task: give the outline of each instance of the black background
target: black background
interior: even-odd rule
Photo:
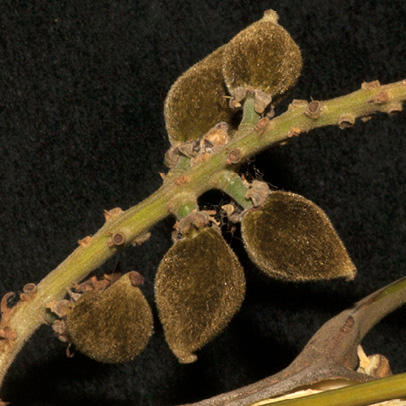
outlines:
[[[164,154],[169,145],[164,131],[163,102],[169,87],[181,73],[272,8],[280,14],[280,21],[300,46],[304,57],[303,74],[291,97],[278,111],[283,111],[290,99],[328,99],[359,89],[363,81],[379,80],[383,83],[398,81],[406,77],[406,2],[369,0],[237,1],[159,1],[155,0],[79,1],[2,1],[0,7],[0,194],[1,293],[20,290],[25,283],[37,282],[69,255],[81,237],[93,233],[103,224],[103,210],[119,206],[125,210],[145,198],[160,186]],[[284,147],[277,147],[257,156],[254,166],[272,186],[302,194],[323,208],[334,223],[359,271],[355,282],[334,281],[303,284],[289,284],[273,281],[259,273],[244,254],[240,239],[225,229],[225,236],[239,255],[247,275],[247,296],[241,310],[223,334],[197,353],[200,359],[193,365],[179,365],[167,347],[155,311],[155,334],[145,351],[130,364],[113,366],[98,364],[78,354],[72,359],[65,358],[65,346],[54,338],[49,327],[42,327],[26,345],[11,368],[1,392],[1,398],[22,405],[120,404],[125,405],[171,405],[197,400],[256,381],[285,367],[298,353],[315,331],[328,319],[372,291],[404,275],[406,233],[405,202],[406,115],[378,115],[366,123],[358,121],[354,129],[323,128],[301,136]],[[136,269],[145,276],[144,293],[153,305],[153,280],[158,263],[170,245],[172,220],[168,219],[154,227],[152,238],[140,248],[130,248],[119,258],[126,270]],[[406,370],[404,338],[406,332],[405,309],[398,310],[381,322],[364,340],[366,353],[383,352],[390,360],[394,373]],[[227,200],[219,193],[210,193],[202,197],[203,205]],[[116,258],[100,271],[113,269]]]

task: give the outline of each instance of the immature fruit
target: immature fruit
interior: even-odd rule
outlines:
[[[84,293],[67,316],[66,325],[70,339],[78,350],[89,357],[97,361],[107,363],[117,363],[131,361],[146,346],[153,331],[153,322],[152,313],[149,305],[139,288],[131,284],[135,271],[122,276],[119,280],[104,291],[91,291]]]
[[[356,269],[326,214],[316,205],[302,196],[291,193],[278,191],[271,193],[262,207],[248,212],[242,219],[242,236],[248,253],[253,262],[263,271],[274,278],[295,281],[326,279],[341,277],[353,279],[356,273]]]
[[[175,242],[160,263],[155,282],[155,296],[160,318],[163,325],[166,340],[170,347],[181,363],[187,363],[194,362],[198,357],[192,353],[212,339],[224,328],[239,309],[245,295],[245,279],[242,268],[235,255],[219,233],[211,228],[205,228],[194,235]]]
[[[218,123],[223,121],[230,123],[233,114],[228,104],[227,94],[227,90],[223,80],[222,71],[222,59],[224,46],[222,46],[204,59],[193,66],[177,79],[170,89],[164,104],[164,112],[167,130],[171,144],[175,145],[190,140],[197,140]]]
[[[251,88],[262,91],[272,96],[272,104],[276,104],[282,96],[294,86],[300,74],[302,66],[302,60],[299,48],[286,30],[277,23],[278,15],[270,9],[262,19],[249,26],[234,37],[224,48],[223,65],[223,74],[229,92],[233,95],[237,88]]]

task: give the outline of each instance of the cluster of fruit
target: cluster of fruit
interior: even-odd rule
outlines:
[[[212,132],[213,127],[221,132],[224,127],[215,127],[220,121],[232,126],[234,115],[248,91],[256,97],[255,109],[262,114],[269,103],[277,103],[295,83],[301,69],[301,57],[299,49],[287,32],[277,22],[276,12],[268,11],[263,18],[240,33],[228,43],[191,68],[177,80],[170,90],[165,105],[165,115],[168,134],[172,145],[176,146],[189,141],[197,142]],[[167,342],[181,363],[190,363],[197,359],[195,352],[223,330],[242,304],[245,292],[245,279],[243,270],[236,256],[222,236],[219,227],[203,212],[193,212],[179,222],[177,239],[161,261],[155,278],[155,299]],[[356,270],[327,216],[318,206],[301,196],[288,192],[268,190],[263,203],[243,212],[240,218],[242,236],[247,252],[254,263],[269,276],[290,281],[301,281],[344,277],[351,280],[355,275]],[[98,361],[112,363],[130,361],[145,347],[153,331],[152,312],[139,287],[139,281],[132,272],[123,276],[106,289],[84,293],[68,313],[66,319],[67,336],[78,350]]]
[[[175,145],[191,139],[195,140],[199,138],[219,122],[233,123],[235,115],[248,90],[254,92],[256,96],[257,112],[262,113],[271,100],[273,105],[277,104],[294,86],[301,72],[302,64],[300,49],[285,29],[277,23],[279,16],[272,10],[268,10],[262,19],[254,23],[239,33],[228,43],[219,48],[204,59],[193,66],[177,79],[169,91],[165,102],[164,111],[167,131],[171,144]]]

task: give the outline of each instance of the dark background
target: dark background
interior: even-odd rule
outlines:
[[[359,89],[363,81],[379,80],[383,83],[398,81],[406,77],[406,1],[340,1],[312,0],[250,1],[224,0],[220,2],[196,0],[182,1],[133,0],[101,1],[2,1],[0,7],[0,293],[19,291],[26,282],[38,282],[72,252],[80,238],[93,233],[103,224],[103,210],[120,206],[124,210],[144,199],[160,186],[164,154],[169,145],[164,131],[163,102],[169,87],[181,73],[272,8],[280,14],[280,22],[301,47],[304,61],[303,74],[291,97],[302,99],[328,99]],[[54,338],[49,327],[42,327],[27,344],[11,368],[0,395],[14,405],[40,405],[107,404],[167,406],[197,400],[259,380],[285,367],[324,322],[367,294],[404,275],[406,233],[405,200],[406,115],[378,115],[366,123],[358,121],[354,129],[323,128],[301,136],[284,147],[276,147],[260,155],[248,170],[262,172],[264,180],[278,188],[302,194],[323,208],[334,223],[359,271],[354,282],[335,281],[303,284],[278,283],[260,274],[245,256],[240,239],[224,229],[225,236],[239,255],[247,275],[247,296],[241,310],[223,334],[197,353],[200,359],[193,365],[179,365],[167,347],[155,311],[155,334],[144,352],[130,364],[113,366],[98,364],[78,354],[72,359],[65,358],[65,346]],[[172,220],[168,219],[154,227],[152,238],[140,248],[130,248],[118,259],[126,270],[138,269],[145,277],[144,293],[153,305],[153,280],[158,263],[170,245]],[[405,309],[399,309],[379,324],[364,340],[366,353],[383,352],[390,360],[394,372],[406,371],[405,332]],[[227,200],[220,193],[203,195],[203,205]],[[116,258],[101,270],[114,269]]]

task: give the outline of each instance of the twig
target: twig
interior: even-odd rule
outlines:
[[[13,360],[24,344],[40,325],[46,322],[46,306],[51,300],[62,298],[71,285],[82,280],[123,247],[133,244],[155,224],[177,210],[172,205],[181,194],[199,196],[207,190],[222,187],[218,183],[220,174],[225,170],[235,170],[242,161],[273,145],[286,141],[304,131],[327,125],[338,125],[342,127],[353,124],[356,118],[370,115],[376,112],[384,112],[389,113],[401,110],[401,103],[406,100],[406,80],[383,86],[378,83],[363,85],[362,89],[348,95],[325,102],[293,102],[286,113],[272,120],[264,118],[252,123],[248,118],[234,136],[232,141],[212,154],[209,159],[190,169],[174,170],[168,173],[161,188],[144,201],[124,212],[117,209],[106,214],[106,223],[94,236],[81,240],[80,245],[68,258],[38,284],[36,291],[17,304],[7,316],[3,315],[0,325],[0,329],[9,333],[0,343],[0,384]],[[253,121],[257,119],[255,114],[246,114],[245,117],[251,117]],[[239,160],[229,158],[238,156]],[[226,190],[232,196],[233,191]]]

